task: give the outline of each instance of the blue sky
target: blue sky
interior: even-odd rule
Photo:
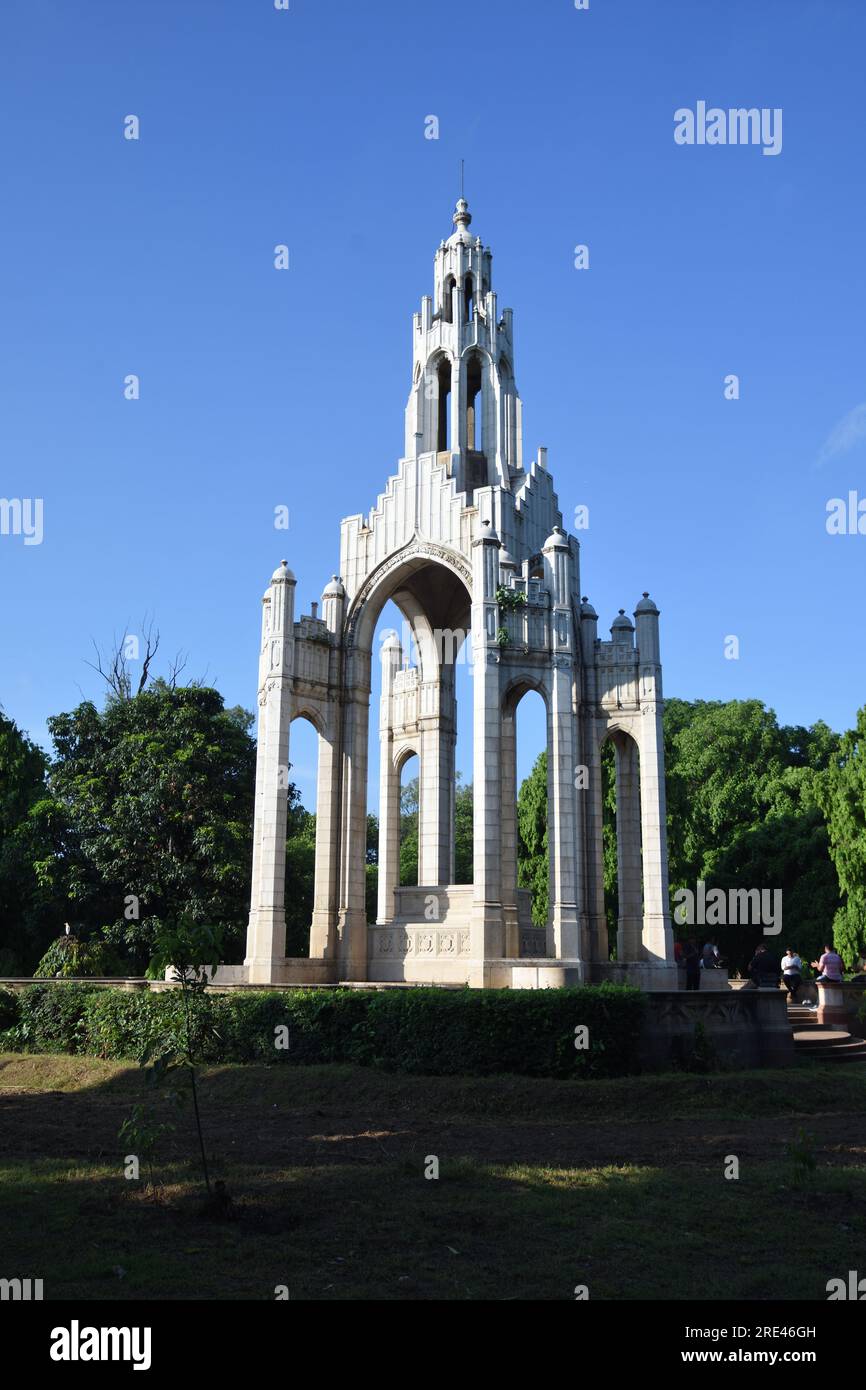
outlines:
[[[666,693],[692,698],[759,697],[787,721],[848,727],[866,698],[866,650],[861,631],[866,535],[828,536],[827,500],[866,490],[863,57],[866,13],[862,0],[594,1],[580,13],[570,0],[424,5],[388,0],[293,0],[287,13],[265,0],[130,3],[5,0],[0,38],[0,115],[5,136],[0,399],[0,497],[44,498],[43,544],[0,535],[0,704],[33,738],[47,743],[46,717],[101,693],[89,649],[152,614],[167,654],[183,648],[193,675],[207,671],[229,702],[254,707],[260,595],[278,559],[289,558],[306,612],[338,564],[339,519],[372,506],[402,448],[412,312],[432,285],[432,251],[448,231],[462,156],[475,231],[492,247],[499,304],[515,308],[517,383],[524,401],[525,454],[545,444],[565,517],[588,505],[591,525],[581,534],[583,584],[606,627],[648,588],[661,608]],[[783,109],[783,150],[772,158],[753,146],[677,146],[673,111],[697,104]],[[308,805],[315,748],[305,733],[292,750]],[[528,714],[522,772],[541,743],[537,723]],[[273,270],[275,244],[290,246],[291,270]],[[274,506],[290,507],[291,531],[274,531]],[[141,399],[124,400],[126,374],[140,375]],[[575,244],[590,246],[590,269],[573,269]],[[140,117],[140,140],[122,138],[126,115]],[[724,399],[726,374],[740,376],[740,400]],[[727,635],[740,638],[739,660],[724,659]],[[439,117],[440,139],[423,138],[429,114]]]

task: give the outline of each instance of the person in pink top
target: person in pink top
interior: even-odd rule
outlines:
[[[823,980],[828,982],[841,983],[843,978],[843,963],[841,958],[831,945],[825,944],[823,953],[819,961],[813,961],[812,966],[820,971],[816,979]]]

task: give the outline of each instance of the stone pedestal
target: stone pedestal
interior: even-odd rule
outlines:
[[[816,1017],[818,1023],[836,1026],[847,1030],[848,1024],[848,1013],[843,984],[816,980],[816,984],[818,995],[818,1006]]]

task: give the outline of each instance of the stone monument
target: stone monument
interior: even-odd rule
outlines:
[[[405,452],[371,512],[342,521],[339,574],[323,590],[321,613],[295,616],[295,576],[283,561],[264,594],[258,692],[259,714],[253,873],[246,962],[237,975],[251,983],[389,981],[533,987],[612,979],[656,990],[677,988],[668,897],[658,609],[646,592],[634,608],[634,623],[620,610],[607,641],[597,637],[597,613],[581,592],[579,543],[565,530],[544,448],[524,467],[521,400],[516,390],[512,310],[498,307],[490,250],[470,234],[471,213],[461,197],[453,217],[454,231],[435,252],[434,291],[414,316],[412,382],[406,409]],[[319,736],[315,887],[308,960],[286,960],[284,894],[290,725],[299,715],[310,719]],[[517,888],[516,759],[515,720],[518,701],[533,689],[546,703],[550,912],[545,932],[532,931],[528,895]],[[391,637],[381,649],[379,891],[376,921],[368,922],[365,901],[368,735],[374,632],[388,599],[402,612],[416,662],[410,666],[399,638]],[[474,874],[471,886],[454,884],[455,662],[469,660],[472,680]],[[615,749],[619,892],[616,962],[611,962],[603,893],[601,746],[609,739]],[[419,885],[399,886],[399,802],[401,766],[414,753],[419,759]]]

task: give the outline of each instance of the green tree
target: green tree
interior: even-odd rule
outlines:
[[[286,923],[286,956],[291,957],[307,957],[309,953],[309,941],[315,876],[316,817],[301,806],[299,793],[293,785],[290,789],[287,822],[285,907]]]
[[[160,679],[131,698],[110,696],[101,712],[90,701],[48,721],[57,754],[50,772],[51,809],[60,848],[44,871],[75,906],[81,922],[105,926],[105,937],[140,971],[150,960],[159,927],[186,917],[223,931],[228,956],[239,955],[248,905],[251,858],[255,745],[250,733],[252,716],[242,710],[227,710],[218,691],[199,687],[174,688]]]
[[[365,904],[368,922],[375,922],[378,912],[378,855],[379,825],[378,818],[370,812],[367,817]]]
[[[418,884],[419,847],[418,837],[419,781],[417,775],[401,788],[400,801],[400,886],[410,886]]]
[[[549,865],[547,815],[547,754],[545,749],[538,756],[529,775],[521,784],[517,802],[518,842],[518,886],[530,890],[532,895],[532,920],[537,927],[546,925],[549,913]]]
[[[783,933],[806,956],[817,950],[830,927],[838,904],[838,884],[829,855],[827,832],[817,797],[839,737],[820,721],[810,728],[779,726],[774,712],[756,700],[716,702],[667,700],[664,720],[670,889],[694,888],[702,878],[708,887],[782,890]],[[733,968],[743,968],[762,936],[759,926],[730,925],[709,929]],[[702,928],[677,928],[679,936],[699,934]]]
[[[44,815],[37,809],[45,802],[48,759],[44,752],[23,733],[12,720],[0,713],[0,975],[29,974],[51,939],[62,929],[63,904],[56,901],[37,867],[51,852],[51,834]]]
[[[843,735],[817,788],[817,798],[826,819],[829,836],[830,851],[844,898],[836,913],[834,924],[834,943],[849,970],[866,954],[866,705],[858,711],[855,729]]]
[[[472,784],[461,785],[461,775],[458,771],[455,792],[455,883],[460,884],[472,884],[474,877],[473,850],[473,821],[474,809]]]

